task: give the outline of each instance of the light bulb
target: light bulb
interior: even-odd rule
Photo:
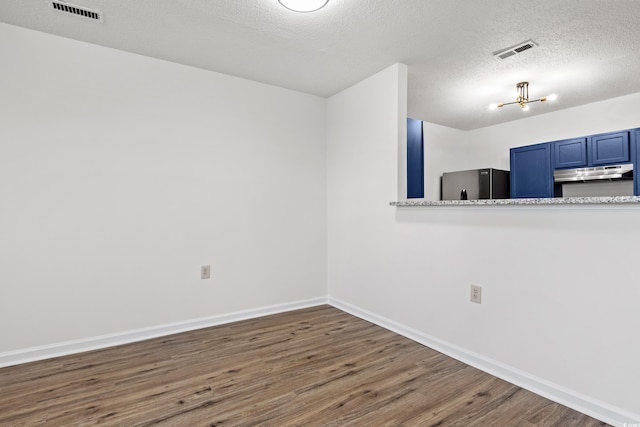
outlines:
[[[280,4],[286,8],[296,12],[301,12],[305,13],[308,12],[312,12],[322,8],[327,4],[329,0],[278,0]]]
[[[552,94],[546,97],[548,101],[553,101],[557,100],[557,96],[556,94]]]
[[[522,111],[529,111],[529,105],[527,104],[522,107]]]
[[[498,105],[496,104],[490,104],[489,106],[489,110],[494,110],[498,108]]]

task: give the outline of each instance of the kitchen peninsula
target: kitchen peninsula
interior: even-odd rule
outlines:
[[[420,206],[427,207],[475,206],[530,206],[535,205],[539,206],[550,205],[632,205],[640,205],[640,196],[610,196],[608,197],[578,197],[556,198],[531,198],[509,199],[489,199],[467,200],[447,200],[441,201],[419,200],[410,200],[390,202],[390,206],[403,207],[416,207]]]

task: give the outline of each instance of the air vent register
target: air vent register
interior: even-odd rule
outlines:
[[[103,22],[103,12],[87,8],[82,6],[74,5],[61,1],[54,0],[51,3],[54,11],[66,14],[74,15],[80,17],[86,18],[95,21]]]
[[[514,55],[519,54],[536,46],[536,43],[531,40],[526,41],[519,44],[493,53],[493,55],[501,59],[505,59]]]

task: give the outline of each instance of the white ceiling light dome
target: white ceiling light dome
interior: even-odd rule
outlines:
[[[284,7],[293,11],[306,13],[307,12],[312,12],[318,10],[322,8],[327,4],[329,0],[278,0],[280,4],[284,6]]]

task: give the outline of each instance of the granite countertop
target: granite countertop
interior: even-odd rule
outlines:
[[[578,197],[556,198],[501,199],[465,200],[431,201],[419,199],[390,202],[391,206],[401,207],[422,206],[443,206],[447,207],[456,206],[500,206],[504,205],[508,206],[531,205],[617,205],[640,204],[640,196],[612,196],[610,197]]]

